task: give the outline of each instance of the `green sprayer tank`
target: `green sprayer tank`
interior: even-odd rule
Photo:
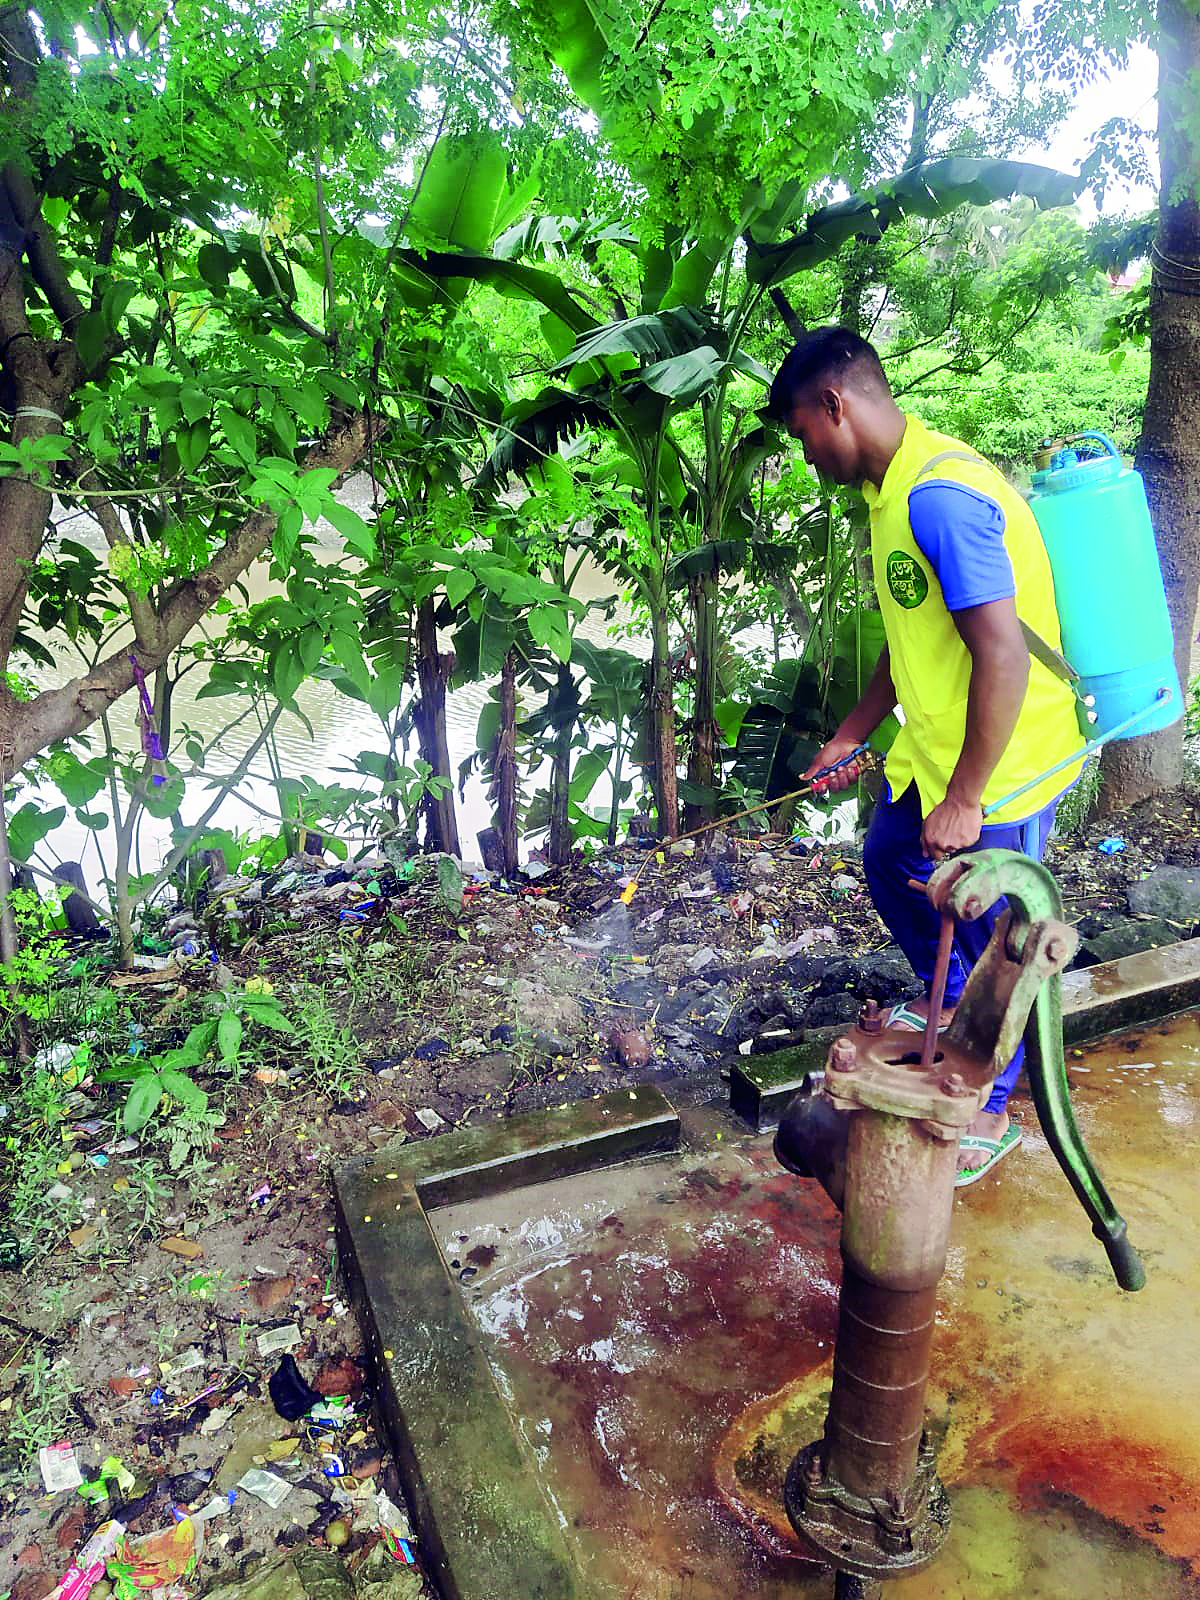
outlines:
[[[1030,503],[1041,531],[1051,565],[1062,638],[1062,654],[1080,676],[1079,696],[1093,698],[1087,737],[1099,738],[1129,723],[1128,730],[1113,736],[1131,738],[1167,727],[1183,716],[1183,702],[1174,658],[1172,634],[1143,481],[1139,473],[1124,467],[1114,444],[1101,433],[1080,434],[1071,444],[1102,445],[1102,453],[1081,455],[1072,447],[1054,454],[1049,469],[1033,473]]]

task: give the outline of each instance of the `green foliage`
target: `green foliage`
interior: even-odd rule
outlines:
[[[1043,437],[1065,437],[1092,427],[1107,433],[1126,455],[1133,456],[1140,434],[1149,368],[1149,352],[1131,349],[1115,373],[1105,355],[1053,330],[1030,331],[1013,344],[1004,363],[996,362],[977,374],[942,374],[936,383],[916,389],[908,402],[929,426],[962,438],[1008,470],[1027,475],[1032,469],[1032,455]],[[912,358],[898,368],[901,376],[916,364]],[[931,351],[922,352],[922,363],[932,364]]]
[[[9,892],[9,903],[17,928],[19,946],[12,961],[0,966],[0,1022],[6,1036],[18,1017],[45,1023],[54,1013],[58,1001],[53,982],[61,963],[60,950],[50,936],[60,925],[61,907],[56,899],[42,900],[32,891],[14,889]]]
[[[269,1033],[292,1034],[296,1029],[272,995],[252,979],[244,989],[216,997],[212,1016],[192,1026],[182,1044],[162,1054],[110,1067],[98,1074],[99,1081],[126,1082],[131,1084],[121,1117],[126,1133],[137,1133],[174,1101],[185,1116],[202,1117],[208,1106],[208,1095],[189,1074],[214,1059],[236,1075],[244,1058],[246,1029],[262,1028]]]

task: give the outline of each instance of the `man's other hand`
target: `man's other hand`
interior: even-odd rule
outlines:
[[[853,761],[820,779],[816,775],[851,756],[858,749],[860,741],[850,736],[837,734],[818,751],[811,765],[802,776],[805,781],[812,780],[813,793],[820,798],[847,789],[856,782],[862,771],[865,763],[861,761]]]
[[[924,818],[921,839],[922,852],[927,858],[937,862],[953,854],[970,848],[979,842],[983,820],[982,808],[978,803],[966,802],[948,796]]]

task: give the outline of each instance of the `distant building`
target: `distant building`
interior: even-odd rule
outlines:
[[[1144,276],[1147,264],[1144,258],[1129,263],[1122,272],[1109,272],[1108,277],[1110,292],[1114,294],[1124,294],[1138,285]]]

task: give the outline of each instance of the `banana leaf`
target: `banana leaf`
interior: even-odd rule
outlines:
[[[939,217],[967,203],[982,206],[1017,195],[1027,196],[1046,209],[1071,204],[1082,187],[1082,179],[1036,164],[1011,160],[948,157],[918,165],[882,183],[866,194],[853,196],[813,212],[793,237],[773,245],[749,241],[746,266],[749,279],[767,287],[831,258],[850,238],[877,240],[891,224],[908,215]]]

